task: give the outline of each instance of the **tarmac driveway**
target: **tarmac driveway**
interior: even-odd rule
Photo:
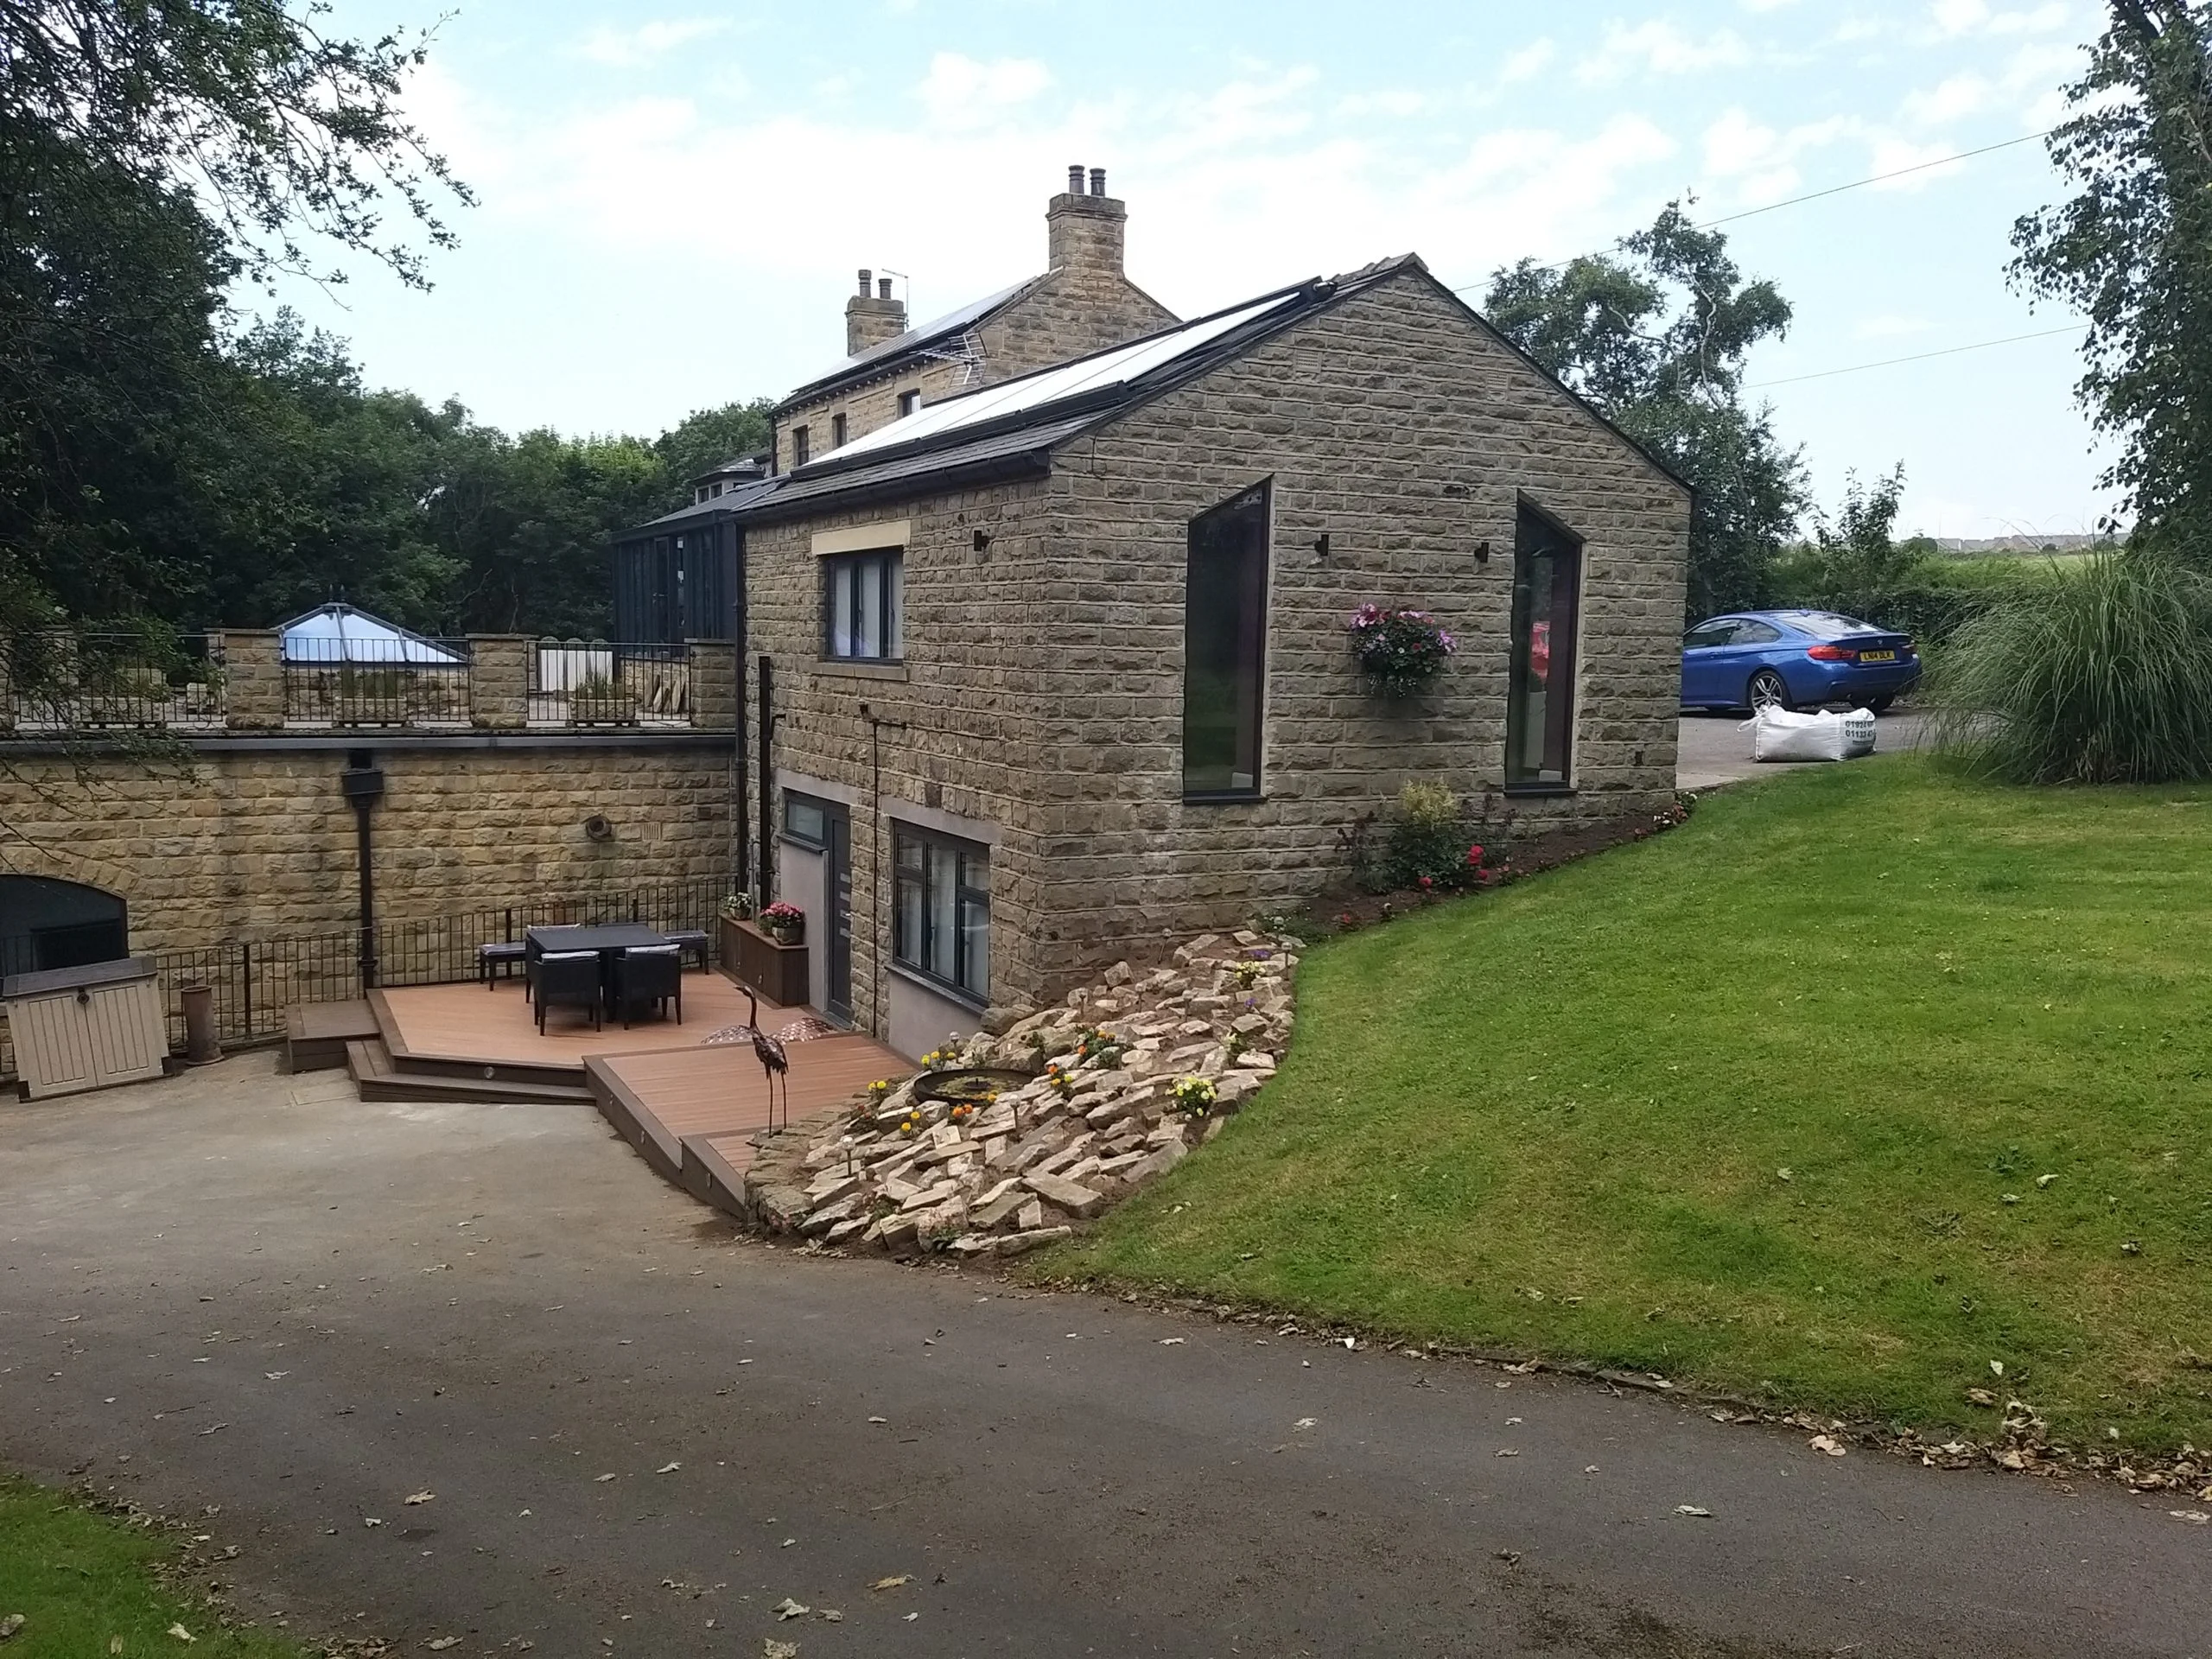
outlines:
[[[2205,1655],[2212,1534],[2123,1493],[1990,1475],[1937,1475],[1864,1450],[1833,1460],[1792,1433],[1719,1426],[1680,1403],[1460,1363],[1439,1363],[1090,1297],[1026,1294],[980,1274],[814,1258],[734,1238],[579,1108],[362,1105],[340,1080],[277,1078],[264,1055],[104,1096],[0,1109],[0,1461],[195,1517],[245,1605],[308,1631],[384,1634],[404,1654],[453,1635],[452,1654],[761,1656],[772,1638],[813,1659],[849,1656],[1592,1655],[1742,1659],[1777,1655]]]

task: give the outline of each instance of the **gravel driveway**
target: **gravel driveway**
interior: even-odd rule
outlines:
[[[0,1461],[195,1517],[245,1605],[303,1630],[382,1633],[405,1654],[453,1635],[452,1655],[761,1656],[772,1638],[813,1659],[852,1656],[1404,1656],[2203,1655],[2212,1534],[2113,1490],[1924,1471],[1866,1451],[1825,1458],[1799,1433],[1721,1426],[1673,1401],[1363,1349],[1088,1296],[1027,1294],[981,1274],[815,1258],[735,1239],[579,1108],[363,1105],[338,1078],[282,1079],[260,1055],[158,1084],[0,1112]]]
[[[1789,769],[1789,765],[1823,765],[1828,762],[1756,763],[1751,759],[1751,736],[1745,715],[1684,715],[1680,721],[1677,775],[1677,788],[1699,791],[1763,775],[1773,775]],[[1890,753],[1917,747],[1927,730],[1927,716],[1902,711],[1882,716],[1878,726],[1877,753]]]

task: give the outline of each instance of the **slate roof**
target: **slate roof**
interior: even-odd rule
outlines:
[[[1020,297],[1044,279],[1041,276],[1031,277],[849,356],[830,372],[795,389],[776,406],[776,413],[817,399],[854,382],[880,373],[901,357],[918,353],[965,333]]]

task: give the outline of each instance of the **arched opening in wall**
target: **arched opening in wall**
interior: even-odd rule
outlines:
[[[61,879],[0,874],[0,974],[10,975],[108,961],[128,956],[127,907],[123,898],[96,887]]]

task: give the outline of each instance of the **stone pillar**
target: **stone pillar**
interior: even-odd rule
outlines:
[[[736,725],[736,648],[730,640],[689,640],[691,723],[696,729],[734,732]]]
[[[470,635],[469,697],[472,722],[478,728],[518,729],[526,724],[532,638],[524,635]]]
[[[287,715],[280,633],[272,630],[230,630],[213,637],[219,640],[224,664],[224,693],[226,725],[234,730],[271,730],[283,728]]]

